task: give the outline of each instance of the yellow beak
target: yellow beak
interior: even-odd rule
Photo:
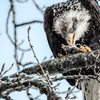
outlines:
[[[75,45],[76,40],[75,42],[76,38],[75,40],[76,33],[75,31],[72,35],[72,33],[68,35],[68,38],[66,40],[67,44],[72,47],[72,46],[76,46]]]

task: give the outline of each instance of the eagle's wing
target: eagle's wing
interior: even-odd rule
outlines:
[[[47,7],[44,14],[44,29],[46,33],[47,38],[49,41],[49,36],[48,35],[52,33],[52,28],[53,18],[53,14],[52,5],[51,7]],[[52,40],[52,39],[51,38],[51,40]]]
[[[94,14],[94,15],[98,20],[100,23],[100,6],[99,6],[97,1],[95,0],[79,0],[85,7],[86,8],[90,11],[91,15]]]
[[[97,12],[95,14],[100,24],[100,7],[97,2],[95,2],[92,0],[91,1],[91,2],[93,6],[93,9]]]
[[[58,53],[60,53],[64,55],[65,55],[65,51],[61,48],[61,44],[66,44],[65,40],[60,36],[62,35],[55,33],[57,32],[52,31],[53,21],[53,12],[52,7],[54,6],[49,6],[51,7],[47,7],[44,14],[44,30],[45,30],[48,42],[54,56],[54,57],[58,57]]]

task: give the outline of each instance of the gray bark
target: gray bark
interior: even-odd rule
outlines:
[[[86,53],[84,52],[71,55],[68,55],[61,57],[45,62],[41,64],[45,72],[46,71],[48,70],[50,75],[53,75],[61,73],[63,74],[64,73],[67,71],[78,69],[83,68],[89,68],[93,66],[95,62],[97,54],[99,50],[97,50],[90,52],[86,52]],[[43,74],[40,67],[38,66],[40,65],[35,65],[37,66],[33,66],[25,69],[20,72],[21,74],[21,72],[29,74],[36,74],[37,72],[41,74]],[[99,56],[97,60],[96,63],[97,61],[97,66],[100,66],[100,57]]]
[[[52,75],[53,75],[61,73],[63,74],[64,73],[67,71],[76,70],[76,69],[85,68],[89,68],[94,66],[96,60],[96,66],[100,66],[100,58],[99,54],[97,58],[97,55],[99,50],[95,50],[95,51],[83,53],[73,54],[75,55],[69,55],[62,57],[58,58],[45,62],[41,64],[45,72],[48,70],[51,76]],[[19,72],[19,77],[18,74],[18,73],[13,74],[13,75],[2,77],[0,83],[0,92],[3,94],[10,94],[12,92],[17,91],[21,91],[25,89],[25,87],[34,86],[39,88],[40,92],[41,93],[45,93],[46,95],[48,91],[47,90],[44,83],[38,78],[40,77],[34,77],[34,74],[37,74],[37,72],[41,74],[43,74],[39,65],[38,65],[27,68]],[[84,100],[100,100],[100,92],[99,90],[100,86],[99,86],[100,84],[98,80],[99,79],[97,75],[96,74],[96,78],[92,78],[88,79],[87,78],[81,79],[80,84],[80,86],[83,92],[83,96]],[[67,79],[71,77],[66,77]],[[18,80],[17,77],[17,75],[18,76]],[[78,75],[79,79],[81,76],[79,77]],[[95,88],[92,87],[95,86]],[[19,78],[19,83],[18,81]],[[93,94],[94,93],[96,94]]]
[[[96,79],[92,78],[88,79],[86,79],[80,82],[81,87],[82,91],[83,100],[100,100],[100,77],[99,75]]]

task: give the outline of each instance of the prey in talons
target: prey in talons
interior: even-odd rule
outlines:
[[[68,45],[68,47],[66,48],[75,49],[77,51],[88,52],[92,51],[91,50],[89,47],[85,45],[83,47],[81,44],[77,45],[76,42],[76,32],[72,33],[74,34],[69,34],[68,39],[67,37],[66,41]],[[63,47],[62,46],[62,48],[63,48]]]
[[[66,55],[77,53],[82,52],[90,52],[91,50],[88,46],[84,45],[83,46],[80,44],[76,44],[76,32],[72,33],[74,34],[69,34],[67,38],[66,37],[66,42],[68,45],[61,44],[61,48],[65,51]],[[63,56],[61,53],[60,56]]]

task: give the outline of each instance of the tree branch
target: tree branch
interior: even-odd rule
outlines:
[[[32,0],[37,9],[43,14],[43,12],[41,8],[39,6],[35,1],[36,0]]]
[[[47,71],[48,69],[49,73],[50,74],[55,74],[64,73],[71,70],[74,70],[82,68],[88,68],[93,67],[96,59],[96,55],[97,55],[99,50],[95,50],[95,51],[85,53],[81,52],[83,53],[79,53],[71,55],[67,55],[63,57],[54,59],[43,63],[41,64],[44,70],[45,71]],[[21,72],[29,74],[36,74],[37,72],[41,74],[42,74],[42,72],[39,66],[40,65],[35,65],[37,66],[33,66],[25,69],[21,71]],[[100,59],[100,55],[97,60],[97,66],[100,66],[100,61],[99,63]]]
[[[62,74],[66,72],[67,71],[69,71],[82,68],[89,68],[94,66],[95,60],[97,61],[97,66],[100,66],[100,57],[98,54],[98,59],[96,59],[98,52],[98,50],[95,50],[95,51],[84,53],[79,53],[58,58],[42,63],[41,65],[46,73],[47,69],[48,70],[50,75],[53,74],[51,75],[62,73]],[[36,72],[43,74],[39,65],[35,65],[37,66],[33,66],[29,68],[27,68],[19,72],[19,76],[17,74],[16,72],[15,74],[8,76],[10,77],[6,76],[2,78],[1,77],[0,84],[0,90],[3,95],[4,93],[8,94],[14,91],[21,91],[26,89],[24,88],[31,86],[29,87],[33,86],[38,87],[40,91],[40,93],[44,93],[47,94],[47,88],[40,78],[36,74],[38,73]],[[86,78],[87,80],[87,77],[80,78],[83,76],[80,76],[76,75],[78,76],[73,76],[72,79],[76,77],[77,78],[83,79]],[[58,80],[63,79],[67,79],[72,77],[69,76],[64,76],[66,77],[58,78]],[[57,78],[55,79],[50,78],[54,81],[56,81]],[[89,76],[89,77],[96,78],[98,77]],[[46,79],[44,76],[44,81],[46,81]],[[51,93],[53,96],[55,95]],[[18,76],[18,78],[17,80],[17,75]],[[18,81],[19,78],[19,83]]]
[[[34,20],[32,21],[19,24],[16,25],[16,27],[17,27],[29,24],[38,23],[43,23],[43,21],[38,20]]]
[[[17,0],[16,1],[20,3],[24,3],[28,1],[28,0],[23,1]]]

